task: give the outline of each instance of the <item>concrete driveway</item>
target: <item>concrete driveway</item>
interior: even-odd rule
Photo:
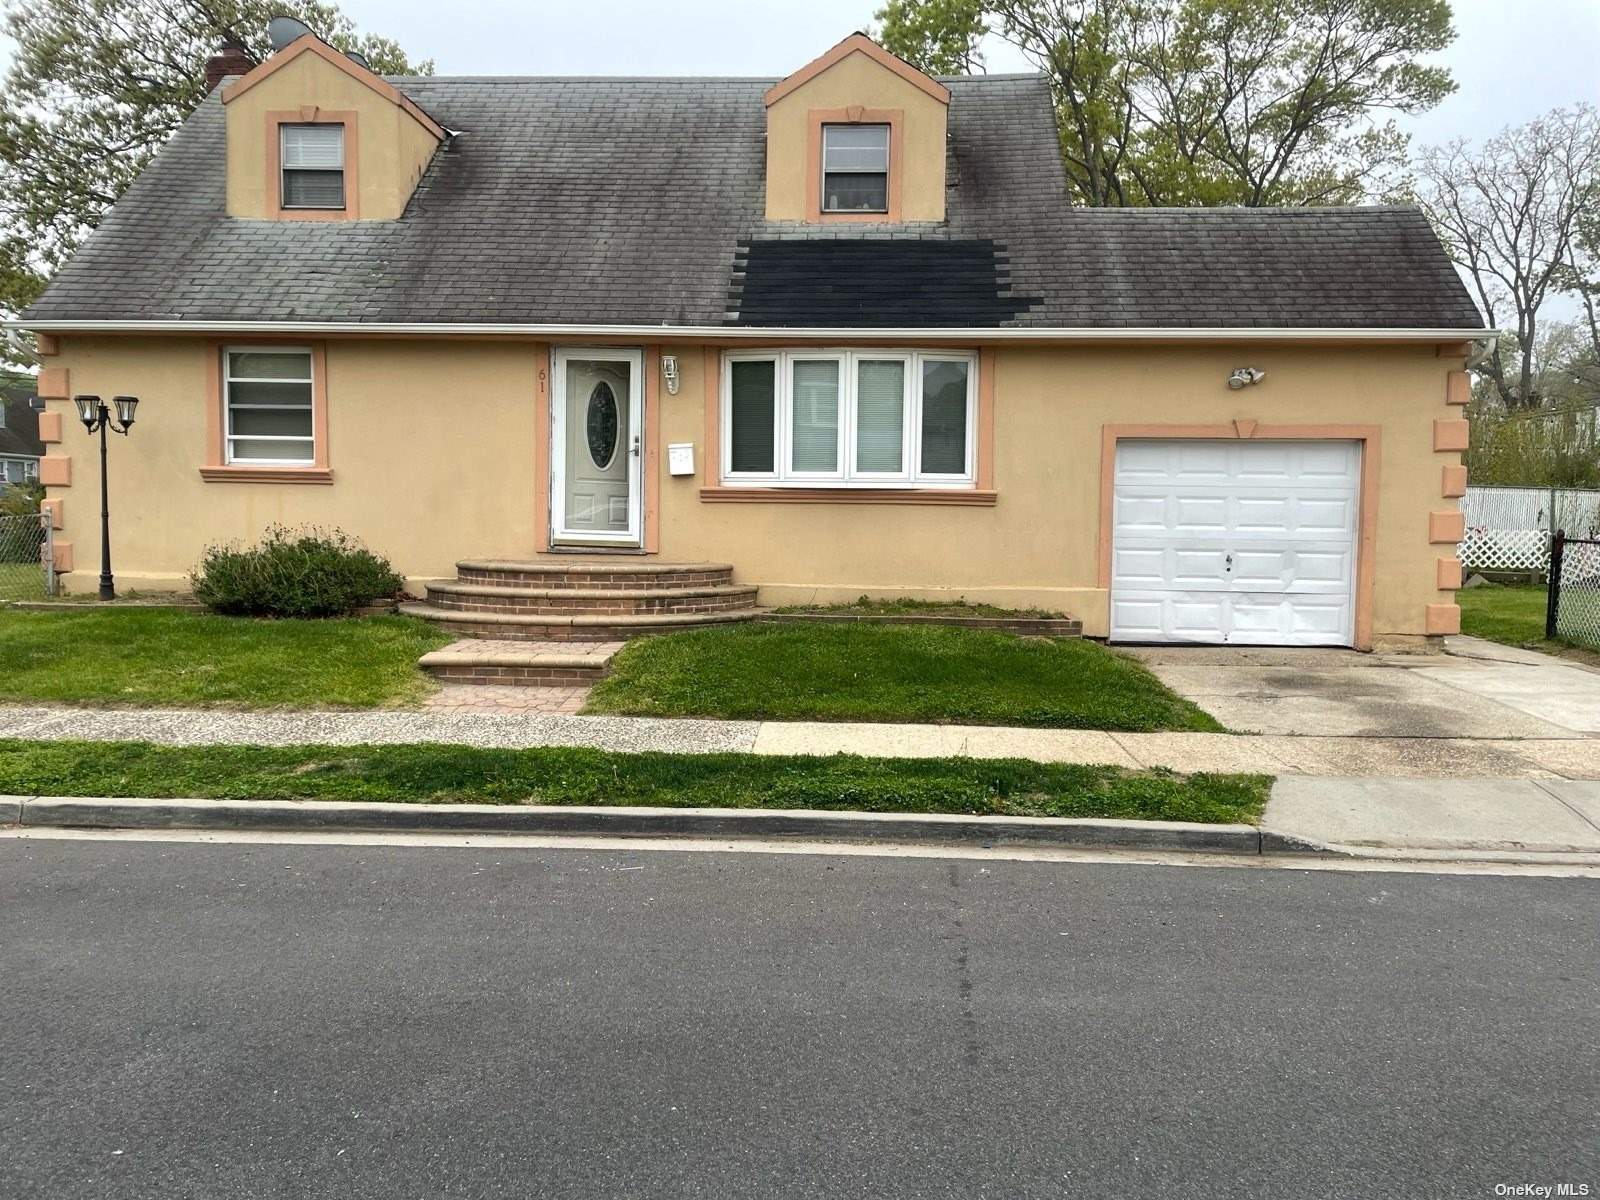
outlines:
[[[1317,736],[1518,739],[1586,738],[1600,734],[1600,672],[1568,661],[1472,638],[1447,638],[1447,654],[1365,654],[1352,651],[1198,647],[1169,647],[1132,649],[1165,683],[1237,732]]]

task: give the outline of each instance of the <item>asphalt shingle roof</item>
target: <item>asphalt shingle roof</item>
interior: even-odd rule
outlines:
[[[400,221],[291,223],[229,218],[224,211],[224,112],[215,93],[200,106],[26,315],[31,321],[134,320],[683,325],[793,324],[782,311],[740,313],[752,247],[793,239],[992,241],[1007,270],[1013,313],[993,295],[976,297],[970,321],[941,302],[915,321],[929,327],[1001,324],[1042,327],[1288,327],[1477,328],[1482,320],[1422,215],[1409,208],[1137,210],[1072,208],[1068,202],[1047,85],[1037,76],[951,78],[947,221],[941,225],[815,227],[764,221],[765,79],[406,78],[392,81],[457,136],[436,155]],[[906,324],[899,309],[850,324]]]

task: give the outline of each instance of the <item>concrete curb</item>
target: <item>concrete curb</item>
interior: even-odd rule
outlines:
[[[1398,848],[1331,843],[1247,825],[932,814],[888,814],[800,810],[686,809],[644,807],[560,806],[0,796],[0,826],[71,829],[320,832],[411,832],[757,839],[823,842],[1013,846],[1212,853],[1240,856],[1321,856],[1382,861],[1507,863],[1600,866],[1600,855],[1456,848]]]
[[[28,828],[369,831],[724,837],[804,840],[1007,844],[1261,854],[1263,833],[1254,826],[1141,821],[777,810],[280,801],[41,797],[0,797],[0,822]]]

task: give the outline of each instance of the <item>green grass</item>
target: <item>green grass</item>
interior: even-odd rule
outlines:
[[[1591,648],[1560,639],[1546,640],[1544,636],[1547,598],[1545,585],[1486,585],[1459,590],[1457,597],[1462,613],[1462,633],[1509,645],[1531,649],[1600,667],[1600,654]]]
[[[73,611],[0,611],[0,701],[115,705],[265,707],[371,707],[405,703],[425,693],[430,685],[415,665],[419,655],[450,640],[422,622],[397,616],[319,621],[263,620],[217,616],[171,609],[150,608]]]
[[[41,600],[48,599],[42,565],[38,562],[0,563],[0,600]]]
[[[1465,634],[1516,646],[1536,645],[1544,641],[1547,591],[1543,585],[1487,585],[1460,590],[1456,595],[1462,612],[1462,630]]]
[[[832,614],[866,616],[937,616],[987,618],[1065,619],[1065,613],[1035,608],[1011,609],[983,603],[968,602],[964,599],[952,601],[932,601],[909,598],[874,599],[864,595],[851,603],[835,605],[800,605],[779,607],[775,611],[780,614]]]
[[[998,632],[938,626],[757,624],[701,630],[635,641],[614,659],[613,674],[594,688],[586,711],[615,714],[793,720],[923,722],[1118,730],[1218,730],[1222,727],[1196,706],[1172,693],[1138,662],[1089,641],[1022,637]]]
[[[159,747],[146,743],[32,742],[0,740],[0,794],[521,804],[763,808],[1172,820],[1214,823],[1255,822],[1265,803],[1272,779],[1255,775],[1189,775],[1076,764],[1043,764],[1013,760],[784,757],[741,754],[631,754],[568,748],[489,750],[447,745],[254,747]]]

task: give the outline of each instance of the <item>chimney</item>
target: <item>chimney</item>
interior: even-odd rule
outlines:
[[[227,77],[246,74],[258,64],[248,50],[241,43],[230,41],[223,44],[217,53],[207,60],[205,67],[205,78],[208,95]]]

